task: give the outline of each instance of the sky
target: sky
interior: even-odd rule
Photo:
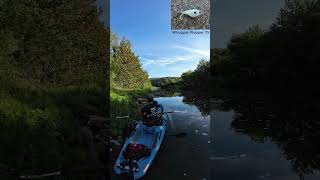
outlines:
[[[212,0],[214,5],[212,13],[213,17],[213,24],[211,31],[211,43],[213,48],[222,48],[226,46],[232,36],[232,35],[241,33],[246,31],[250,27],[254,25],[258,25],[267,30],[273,22],[275,22],[276,18],[279,14],[280,10],[284,5],[284,0]]]
[[[179,76],[184,72],[190,70],[194,70],[201,59],[205,59],[209,60],[210,54],[210,35],[206,34],[200,35],[191,35],[173,34],[171,30],[171,0],[110,0],[110,22],[111,30],[120,37],[124,37],[131,42],[134,53],[138,56],[144,70],[148,72],[150,78],[172,76]]]
[[[112,31],[119,35],[120,37],[124,36],[131,41],[135,54],[139,56],[143,68],[148,72],[150,77],[180,76],[185,71],[195,69],[200,59],[205,59],[209,60],[210,54],[210,35],[183,35],[173,34],[171,30],[171,0],[110,0],[110,23]],[[284,0],[211,0],[211,5],[213,8],[211,20],[211,48],[225,48],[233,35],[245,32],[250,27],[254,25],[258,25],[267,30],[275,20],[284,4]]]

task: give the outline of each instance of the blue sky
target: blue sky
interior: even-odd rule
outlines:
[[[112,31],[121,37],[125,36],[132,44],[134,52],[139,58],[143,68],[147,71],[150,77],[180,76],[185,71],[195,69],[200,59],[205,59],[209,60],[210,54],[210,35],[183,35],[173,34],[171,30],[171,0],[110,0],[110,23]]]

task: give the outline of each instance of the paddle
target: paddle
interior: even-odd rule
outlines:
[[[178,138],[181,138],[187,136],[187,133],[185,132],[179,132],[181,133],[172,134],[168,134],[168,136],[174,136]]]
[[[130,116],[128,115],[124,116],[119,116],[115,118],[117,119],[121,119],[130,118]],[[175,113],[180,111],[168,111],[164,112],[156,113],[159,114],[171,113]]]
[[[179,132],[181,133],[169,134],[166,136],[174,136],[178,138],[182,138],[188,135],[187,134],[186,132]],[[168,113],[168,114],[173,113],[177,113],[186,112],[184,111],[166,111],[168,112],[163,112],[163,114]],[[172,120],[172,118],[168,118],[168,119],[171,123],[171,127],[174,129],[175,129],[174,125],[172,124],[174,124]]]

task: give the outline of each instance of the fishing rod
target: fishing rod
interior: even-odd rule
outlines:
[[[117,118],[115,119],[121,119],[130,118],[130,116],[128,115],[126,116],[115,117]]]
[[[36,179],[41,178],[43,178],[53,176],[58,176],[62,175],[61,171],[59,171],[55,172],[49,173],[37,175],[21,175],[20,178],[23,179],[33,179],[38,178]]]
[[[187,134],[186,132],[179,132],[181,133],[176,133],[168,134],[168,136],[180,137],[184,137],[188,135]],[[166,112],[156,113],[159,114],[163,114],[161,115],[168,113],[166,114],[177,113],[184,113],[187,111],[164,111]],[[130,118],[130,119],[135,121],[135,122],[137,121],[131,118],[130,117],[129,115],[125,116],[120,116],[115,118],[120,119]]]
[[[157,112],[157,114],[164,114],[169,113],[167,114],[176,113],[183,113],[186,111],[166,111],[164,112]],[[127,116],[120,116],[114,117],[117,119],[121,119],[130,118],[130,115],[125,115]]]

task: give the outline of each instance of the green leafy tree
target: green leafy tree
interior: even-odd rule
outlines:
[[[7,56],[11,56],[11,60],[6,62],[13,66],[23,77],[27,77],[44,86],[61,85],[69,85],[93,82],[104,81],[103,68],[106,64],[107,58],[107,52],[108,34],[97,18],[98,13],[93,0],[84,0],[78,1],[74,0],[66,1],[51,1],[47,0],[43,1],[5,0],[1,2],[0,19],[1,28],[0,39],[5,41],[15,47],[7,51]]]
[[[192,90],[196,89],[200,90],[200,89],[204,90],[208,90],[208,89],[210,82],[210,61],[208,61],[203,59],[199,61],[199,63],[194,71],[188,70],[190,71],[185,72],[181,75],[182,83],[184,90]]]
[[[260,44],[262,43],[262,39],[264,36],[264,31],[258,26],[253,26],[248,29],[245,33],[239,35],[232,38],[230,44],[229,42],[228,48],[231,53],[232,59],[237,65],[238,67],[235,72],[241,73],[245,73],[247,77],[247,78],[251,79],[255,78],[257,74],[257,70],[259,66],[259,64]]]
[[[94,0],[38,0],[0,0],[0,7],[0,136],[0,140],[3,145],[0,151],[0,171],[5,177],[9,173],[14,175],[27,174],[36,174],[50,171],[54,168],[75,168],[79,165],[85,167],[92,165],[90,161],[95,154],[94,150],[85,152],[89,148],[79,145],[81,141],[92,147],[92,139],[89,133],[85,134],[82,130],[88,120],[90,115],[105,116],[106,90],[108,82],[107,71],[109,60],[109,33],[98,19],[99,14]],[[72,151],[68,154],[63,147]],[[83,156],[86,152],[87,157]]]
[[[138,56],[136,56],[132,50],[132,46],[130,42],[124,38],[119,42],[116,34],[112,34],[111,39],[111,47],[110,51],[111,55],[111,80],[113,87],[123,89],[145,89],[151,87],[151,83],[149,80],[148,74],[142,68]]]

